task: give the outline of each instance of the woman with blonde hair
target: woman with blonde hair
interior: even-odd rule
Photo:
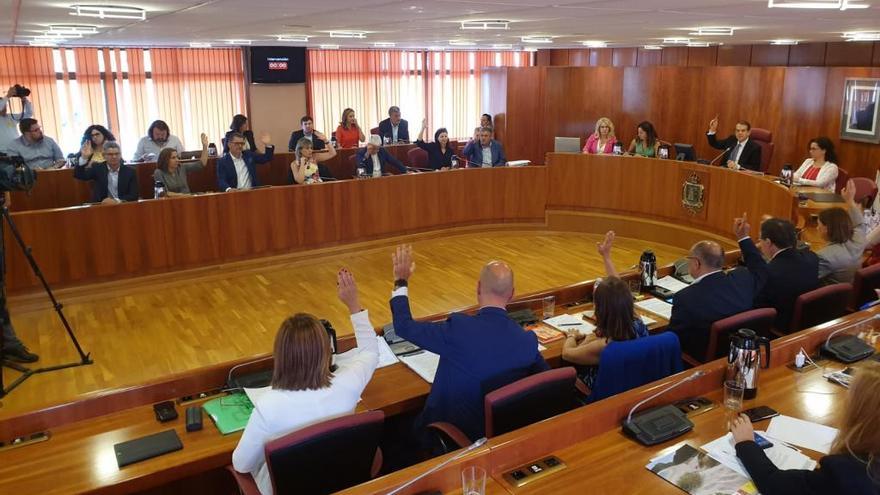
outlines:
[[[614,146],[617,141],[614,129],[614,125],[610,119],[606,117],[601,117],[596,123],[595,132],[589,136],[583,149],[583,154],[612,154]]]
[[[747,416],[743,415],[733,421],[731,427],[738,456],[762,495],[817,494],[880,495],[880,463],[877,458],[880,453],[880,363],[869,362],[857,369],[852,386],[849,390],[838,433],[831,447],[830,453],[820,460],[820,468],[814,471],[802,470],[779,470],[768,458],[761,447],[754,442],[753,428]]]
[[[276,336],[273,350],[274,366],[271,388],[256,398],[253,411],[232,457],[233,467],[239,472],[252,474],[262,495],[273,494],[272,482],[264,454],[265,442],[293,431],[331,418],[353,413],[361,395],[378,365],[379,351],[377,339],[367,311],[360,305],[354,275],[343,268],[337,275],[338,298],[348,307],[358,349],[353,357],[339,363],[337,368],[331,372],[331,350],[329,336],[322,323],[314,316],[303,313],[295,314],[283,322]]]
[[[355,111],[350,108],[346,108],[343,112],[339,126],[335,129],[335,137],[340,148],[346,148],[357,147],[359,142],[366,141],[365,136],[358,124],[355,115]]]

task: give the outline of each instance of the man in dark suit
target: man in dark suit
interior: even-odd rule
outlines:
[[[473,315],[454,313],[444,322],[419,322],[414,320],[410,311],[408,292],[408,281],[415,267],[410,246],[400,246],[393,255],[393,269],[395,285],[391,301],[394,328],[398,336],[440,356],[439,364],[424,410],[416,421],[416,434],[421,435],[425,425],[438,421],[450,422],[463,431],[470,439],[475,440],[485,435],[483,398],[485,394],[497,388],[534,373],[550,369],[539,352],[536,337],[507,316],[506,306],[514,294],[513,273],[509,266],[501,261],[491,261],[483,268],[476,289],[480,310]]]
[[[467,167],[488,167],[505,166],[507,161],[501,144],[493,139],[493,129],[488,127],[482,127],[479,132],[479,140],[470,141],[465,147],[463,151],[463,156],[468,160]]]
[[[401,118],[401,113],[399,107],[393,106],[388,109],[389,118],[385,119],[380,122],[378,127],[380,137],[384,140],[387,138],[391,143],[406,142],[410,141],[408,130],[408,122]]]
[[[260,139],[265,147],[265,153],[260,153],[255,150],[243,150],[245,139],[241,133],[233,133],[228,141],[229,152],[225,154],[217,161],[216,170],[218,182],[218,191],[226,191],[242,189],[249,189],[260,185],[256,170],[256,164],[262,164],[270,162],[274,153],[274,148],[271,144],[271,139],[269,135],[264,133]]]
[[[735,220],[735,229],[741,252],[747,267],[755,278],[756,286],[755,307],[774,307],[778,313],[774,326],[780,331],[788,332],[793,314],[794,305],[798,296],[819,287],[818,270],[819,261],[817,255],[808,249],[802,250],[797,249],[797,237],[794,225],[789,221],[777,218],[771,218],[761,223],[758,248],[750,237],[750,228],[745,215]],[[764,257],[770,260],[766,263]]]
[[[365,175],[370,176],[378,177],[387,171],[388,167],[392,166],[401,173],[407,173],[407,167],[395,157],[381,147],[381,141],[378,136],[371,136],[368,141],[367,146],[357,150],[356,161],[358,168],[365,168]]]
[[[96,163],[86,166],[87,160],[81,156],[78,164],[74,169],[74,177],[80,180],[94,181],[92,195],[92,202],[113,203],[138,200],[138,188],[137,175],[134,169],[122,164],[120,146],[115,142],[109,141],[104,143],[103,154],[105,161]]]
[[[715,321],[752,309],[754,296],[754,280],[750,272],[743,268],[738,268],[725,273],[723,269],[724,263],[724,252],[721,246],[713,241],[700,241],[692,247],[687,257],[689,275],[695,279],[689,286],[678,291],[673,298],[673,306],[668,329],[678,336],[683,351],[699,361],[704,359],[709,338],[709,329]],[[615,232],[610,231],[603,242],[599,244],[598,249],[604,260],[607,274],[616,278],[617,274],[610,255]]]
[[[709,145],[717,149],[725,150],[720,161],[729,168],[736,169],[743,168],[758,171],[761,166],[761,146],[755,142],[749,139],[751,127],[749,122],[743,120],[738,122],[735,127],[735,133],[722,140],[718,140],[716,135],[718,120],[717,116],[710,121],[707,137]]]
[[[288,150],[290,152],[294,152],[297,144],[301,138],[305,137],[311,140],[313,145],[313,150],[318,151],[325,149],[327,141],[326,135],[318,131],[314,130],[313,119],[309,116],[303,116],[301,119],[301,129],[293,132],[290,136]]]

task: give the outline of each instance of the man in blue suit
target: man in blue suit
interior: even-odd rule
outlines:
[[[270,162],[273,156],[274,148],[271,144],[271,139],[268,134],[263,134],[260,139],[265,147],[265,153],[262,154],[255,150],[243,150],[245,139],[241,133],[232,133],[228,139],[229,152],[217,161],[218,191],[249,189],[260,185],[256,172],[256,164],[262,164]]]
[[[505,166],[507,161],[501,144],[492,138],[493,129],[487,127],[480,128],[480,137],[478,141],[471,141],[464,148],[463,153],[468,162],[468,167],[488,167]]]
[[[356,161],[359,168],[364,168],[366,176],[372,176],[377,177],[382,176],[389,166],[393,166],[399,173],[407,173],[407,167],[401,162],[381,147],[381,141],[380,137],[376,135],[372,135],[369,139],[366,147],[358,149],[356,156]]]
[[[536,334],[525,330],[506,315],[506,304],[514,297],[513,272],[508,265],[499,261],[490,261],[482,270],[476,290],[480,309],[474,316],[453,312],[446,321],[436,323],[414,321],[410,310],[408,294],[408,281],[415,267],[410,246],[400,246],[393,255],[395,287],[390,301],[396,335],[440,356],[439,365],[424,410],[416,421],[416,430],[419,437],[427,424],[439,421],[450,422],[463,431],[470,439],[475,440],[485,435],[483,398],[486,393],[531,374],[550,369],[539,352]]]
[[[378,124],[379,134],[382,139],[389,139],[391,143],[405,142],[409,142],[408,122],[401,118],[401,113],[399,107],[393,106],[388,109],[389,118],[383,120]]]
[[[97,203],[116,203],[124,201],[138,201],[138,190],[137,173],[133,168],[126,166],[122,163],[120,147],[116,142],[108,141],[103,144],[103,154],[105,161],[96,163],[86,166],[88,162],[88,157],[81,156],[78,164],[74,169],[74,177],[79,180],[94,181],[91,201]]]

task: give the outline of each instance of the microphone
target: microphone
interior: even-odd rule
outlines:
[[[835,337],[844,330],[852,329],[853,325],[848,325],[829,334],[825,342],[821,347],[822,352],[836,359],[845,363],[852,363],[871,356],[874,352],[874,348],[870,345],[855,335],[846,335]],[[880,315],[873,315],[868,321],[880,319]],[[855,323],[858,324],[863,323],[864,320]]]
[[[425,168],[413,167],[409,167],[408,165],[407,170],[408,170],[420,172],[431,172],[435,170],[433,169]]]
[[[443,467],[460,458],[472,451],[482,446],[487,442],[487,438],[484,437],[479,439],[469,446],[464,449],[459,453],[407,482],[396,489],[389,492],[385,495],[395,495],[427,476],[437,471]]]
[[[690,375],[637,403],[630,411],[622,426],[624,432],[644,445],[653,445],[661,443],[690,431],[694,426],[684,413],[673,405],[667,405],[651,409],[633,417],[634,412],[641,406],[650,401],[685,383],[687,383],[705,375],[705,371],[697,370]]]
[[[727,147],[718,155],[709,162],[709,165],[715,165],[715,162],[720,159],[723,155],[729,152],[732,148],[733,147]]]
[[[333,177],[331,177],[319,176],[322,181],[325,182],[333,181],[337,181],[340,180]]]

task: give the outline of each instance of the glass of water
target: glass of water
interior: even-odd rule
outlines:
[[[475,466],[464,468],[461,473],[462,483],[462,495],[485,495],[486,475],[486,471],[482,468]]]
[[[555,314],[555,296],[547,296],[542,299],[543,318],[545,319],[552,318]]]
[[[742,406],[744,393],[744,383],[740,380],[726,380],[724,383],[724,402],[725,412],[728,428],[734,419],[739,415],[742,410]]]

